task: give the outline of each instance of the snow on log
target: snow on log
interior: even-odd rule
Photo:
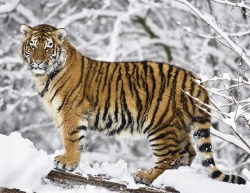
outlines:
[[[110,181],[104,177],[102,176],[93,176],[89,175],[87,178],[69,173],[68,173],[61,171],[56,170],[52,170],[47,176],[47,179],[51,180],[53,183],[60,184],[68,186],[66,187],[77,185],[89,185],[102,187],[107,189],[111,191],[113,191],[125,193],[178,193],[180,192],[176,190],[171,187],[165,187],[165,189],[158,189],[151,187],[143,187],[136,189],[131,189],[126,186],[126,184],[119,183]]]

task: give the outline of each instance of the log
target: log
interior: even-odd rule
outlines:
[[[12,189],[0,187],[0,193],[26,193],[18,189]]]
[[[102,176],[94,176],[88,175],[88,177],[84,177],[73,174],[58,170],[53,170],[51,171],[50,171],[46,178],[53,182],[57,184],[64,185],[67,187],[72,187],[75,185],[89,185],[96,186],[108,189],[108,190],[113,191],[124,193],[180,193],[180,192],[171,187],[166,187],[163,189],[161,189],[153,187],[141,187],[137,189],[133,189],[127,188],[127,185],[122,183],[113,182],[106,178]]]

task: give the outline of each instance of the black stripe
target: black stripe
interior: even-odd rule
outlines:
[[[156,166],[155,165],[154,169],[161,170],[165,171],[166,169],[162,167]]]
[[[118,85],[119,87],[119,82],[122,81],[121,76],[121,68],[119,64],[118,75],[116,79],[116,91],[119,92],[119,90]]]
[[[68,71],[65,71],[57,81],[53,86],[51,89],[52,92],[53,90],[58,83],[59,83],[66,73]]]
[[[211,174],[211,178],[215,179],[219,177],[222,173],[221,171],[217,170],[215,171]]]
[[[149,142],[150,143],[153,141],[161,139],[166,139],[168,141],[172,140],[173,141],[178,144],[180,143],[177,139],[176,137],[170,137],[164,138],[168,135],[169,135],[167,131],[166,133],[162,133],[154,138],[150,139]]]
[[[229,175],[225,175],[223,179],[224,182],[228,182],[229,180]]]
[[[124,128],[125,126],[126,128],[126,121],[125,114],[122,110],[121,115],[121,117],[122,121],[118,129],[116,130],[118,131],[113,130],[112,132],[111,130],[112,135],[116,133],[117,131],[117,133],[121,132]]]
[[[167,77],[167,81],[168,79],[167,83],[167,87],[169,87],[170,81],[171,75],[172,77],[172,72],[174,68],[173,65],[169,65],[169,67]]]
[[[67,95],[66,95],[63,100],[63,101],[57,110],[59,113],[61,111],[62,107],[63,107],[65,102],[66,102]]]
[[[201,128],[203,129],[199,129],[199,130],[194,132],[193,136],[196,138],[206,138],[210,137],[210,129],[206,128]]]
[[[211,152],[212,148],[212,147],[211,143],[205,143],[200,146],[198,148],[200,152]]]
[[[184,73],[185,73],[183,82],[182,87],[183,92],[181,94],[181,99],[185,112],[189,115],[187,116],[192,117],[195,105],[194,102],[193,98],[188,95],[185,93],[186,89],[185,83],[188,82],[192,81],[191,82],[190,88],[188,92],[190,95],[194,97],[192,94],[193,94],[194,88],[194,82],[192,80],[188,79],[187,78],[191,76],[192,78],[192,74],[189,72],[184,71]],[[190,106],[190,109],[187,107]],[[191,113],[190,111],[191,109]],[[200,92],[200,89],[199,90]]]
[[[93,60],[89,59],[88,58],[88,62],[90,62],[88,72],[87,71],[88,77],[92,72],[92,75],[89,81],[89,89],[92,85],[92,83],[95,77],[95,80],[98,75],[97,68],[98,67],[99,67],[96,61],[94,62]],[[100,71],[100,68],[99,69]]]
[[[161,146],[166,144],[163,143],[158,143],[160,144],[154,143],[156,144],[150,144],[151,147],[156,147]]]
[[[125,112],[126,112],[127,117],[128,115],[128,119],[127,126],[132,124],[133,123],[133,119],[131,113],[128,108],[126,97],[126,95],[123,85],[122,86],[121,97],[122,103],[122,107],[123,107]]]
[[[111,87],[111,82],[109,82],[108,90],[108,94],[106,99],[105,104],[103,116],[102,119],[103,117],[103,121],[107,120],[106,119],[106,117],[108,113],[108,111],[110,107],[110,101]]]
[[[39,93],[39,94],[42,98],[44,95],[48,90],[49,85],[50,83],[56,76],[61,70],[62,69],[56,69],[56,70],[52,72],[49,76],[47,81],[46,82],[44,87],[42,91],[40,92]]]
[[[161,125],[162,126],[153,128],[149,131],[153,131],[149,133],[148,132],[148,137],[156,133],[165,129],[169,126],[170,126],[172,121],[174,120],[175,116],[171,116],[166,123],[161,123]]]
[[[199,88],[197,95],[196,94],[195,98],[199,98],[202,92],[201,93],[201,88]]]
[[[210,167],[212,164],[214,167],[215,163],[213,158],[209,158],[205,160],[202,160],[202,165],[205,167]]]
[[[149,70],[151,77],[151,81],[153,85],[152,86],[151,94],[150,99],[148,103],[149,107],[151,105],[154,98],[155,91],[156,85],[156,80],[154,76],[154,71],[152,67],[150,66],[149,65]]]
[[[78,140],[80,141],[81,140],[86,136],[82,135]]]
[[[184,80],[183,78],[182,83],[181,90],[182,88],[181,97],[181,102],[183,105],[183,107],[186,113],[188,111],[187,100],[185,96],[187,94],[184,93],[185,91],[186,86],[185,85],[187,78],[187,74],[184,70]]]
[[[100,108],[99,108],[97,113],[94,125],[95,129],[98,129],[99,120],[100,112]]]
[[[155,152],[153,152],[154,155],[158,157],[162,157],[170,155],[174,155],[180,151],[180,149],[175,149],[177,150],[169,150],[166,152],[168,153],[158,154]]]
[[[126,79],[128,82],[129,90],[133,98],[133,96],[134,96],[132,79],[131,74],[129,72],[130,66],[132,66],[133,67],[132,73],[134,69],[134,67],[133,66],[135,65],[130,65],[131,64],[127,62],[123,65],[125,65],[126,75]]]
[[[163,72],[163,65],[165,65],[161,62],[159,62],[158,65],[158,73],[162,80],[165,76]]]
[[[99,71],[98,76],[96,80],[98,87],[98,92],[99,94],[101,82],[103,78],[102,79],[103,75],[103,71],[104,69],[103,62],[101,61],[99,61],[99,64],[98,62],[100,70]]]
[[[163,126],[159,128],[154,130],[147,135],[147,139],[148,138],[150,137],[158,132],[159,132],[168,126],[169,126],[169,122],[168,124],[164,125]],[[167,131],[166,134],[169,135],[173,135],[177,137],[176,133],[174,132],[176,131],[170,130],[172,131]]]
[[[105,87],[107,84],[107,80],[108,76],[109,68],[111,64],[109,63],[108,63],[101,64],[104,66],[105,64],[106,69],[105,76],[104,77],[104,81],[102,89],[102,92],[104,92]]]
[[[148,86],[148,66],[147,61],[143,61],[141,62],[143,67],[144,77],[141,77],[141,79],[143,82],[143,87],[146,93],[145,95],[145,99],[144,100],[146,101],[146,105],[147,105],[149,96],[150,96],[150,94]]]
[[[110,128],[112,126],[113,122],[110,116],[109,115],[108,120],[106,126],[106,128]]]
[[[165,150],[169,148],[175,148],[179,146],[178,144],[171,144],[167,145],[163,145],[163,147],[157,148],[152,148],[153,151],[161,151]],[[151,145],[150,145],[151,147],[153,146]],[[186,149],[185,151],[187,152]]]
[[[86,130],[87,129],[86,126],[80,126],[78,127],[72,131],[69,135],[72,135],[79,132],[81,130]]]
[[[102,72],[102,68],[103,70],[101,63],[101,61],[97,61],[96,63],[96,67],[97,65],[99,69],[98,70],[96,73],[96,76],[94,82],[95,80],[96,85],[98,85],[97,89],[95,104],[98,104],[99,100],[100,85],[99,87],[100,83],[98,82],[101,80]],[[94,85],[90,85],[88,86],[92,86]]]
[[[189,106],[191,107],[187,109],[189,110],[190,108],[191,113],[189,112],[191,114],[195,113],[194,112],[195,107],[195,103],[193,102],[195,102],[193,96],[194,98],[193,93],[195,88],[194,87],[195,85],[193,80],[191,78],[191,83],[189,91],[188,90],[189,95],[187,95],[188,101],[190,102],[187,102],[187,108]]]
[[[108,111],[110,107],[110,102],[111,88],[112,81],[114,73],[113,72],[109,80],[108,86],[108,90],[107,93],[108,91],[107,97],[105,102],[105,106],[103,116],[103,121],[105,121],[108,113]],[[105,84],[106,86],[107,78],[107,77],[105,77],[106,81],[105,79]],[[104,91],[104,86],[103,89]],[[111,65],[110,63],[109,65]]]
[[[69,76],[68,79],[56,90],[50,101],[51,103],[55,97],[58,93],[64,86],[66,83],[70,78]]]
[[[146,60],[142,61],[141,62],[143,67],[145,79],[146,79],[148,70],[148,65]]]
[[[67,138],[67,140],[73,143],[74,143],[81,140],[86,136],[83,135],[81,136],[77,139],[71,139]]]
[[[115,121],[118,122],[118,102],[116,97],[115,106],[115,110],[114,114],[115,116]]]
[[[136,68],[135,72],[136,70],[136,79],[137,81],[136,82],[139,88],[141,88],[140,79],[141,81],[139,74],[139,68],[138,64],[134,63],[134,65]]]
[[[193,122],[196,122],[204,124],[208,122],[210,123],[210,117],[202,117],[198,116],[193,118]]]

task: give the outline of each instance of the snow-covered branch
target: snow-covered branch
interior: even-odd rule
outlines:
[[[12,0],[12,2],[11,3],[7,3],[3,5],[0,5],[0,14],[8,13],[13,11],[17,6],[19,4],[20,0]]]
[[[229,143],[233,144],[238,147],[245,151],[246,152],[250,154],[250,150],[242,141],[238,140],[235,136],[227,134],[224,134],[213,128],[211,128],[211,132],[214,136],[218,137],[223,140],[228,142]]]
[[[245,1],[241,1],[240,3],[235,2],[237,3],[230,2],[232,1],[224,0],[213,0],[214,2],[222,4],[231,6],[235,7],[244,8],[250,10],[250,7],[245,4]]]
[[[82,9],[82,11],[78,13],[71,15],[61,21],[58,25],[58,26],[63,27],[65,27],[74,22],[81,19],[93,17],[92,16],[113,17],[117,17],[125,13],[120,11],[106,10],[101,10],[86,9]]]
[[[227,36],[228,32],[226,32],[219,26],[218,25],[214,17],[210,15],[206,15],[202,13],[189,2],[186,0],[176,0],[176,1],[184,4],[187,6],[194,12],[205,22],[214,29],[217,33],[221,35],[222,37],[228,44],[243,60],[250,68],[250,62],[246,56],[245,52],[230,38],[232,36]]]

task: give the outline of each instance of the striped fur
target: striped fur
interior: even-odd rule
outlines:
[[[55,158],[56,167],[60,169],[71,170],[77,167],[80,161],[80,152],[87,129],[96,130],[107,135],[146,136],[156,159],[155,165],[148,171],[138,171],[135,176],[135,181],[149,184],[167,169],[177,168],[191,164],[196,154],[195,150],[191,143],[191,136],[195,139],[198,150],[202,158],[202,164],[206,169],[210,177],[222,181],[240,184],[246,184],[245,180],[238,176],[224,174],[216,167],[213,157],[210,133],[210,110],[205,104],[209,104],[209,97],[205,88],[199,84],[199,78],[189,71],[170,64],[149,61],[133,62],[113,62],[97,61],[81,55],[65,38],[66,33],[64,29],[59,29],[46,25],[40,25],[32,28],[24,24],[21,29],[24,35],[24,42],[20,52],[24,62],[36,77],[36,87],[48,111],[53,118],[56,126],[60,128],[63,144],[65,148],[65,153]],[[46,48],[52,43],[52,47]],[[39,63],[43,65],[40,68]]]

